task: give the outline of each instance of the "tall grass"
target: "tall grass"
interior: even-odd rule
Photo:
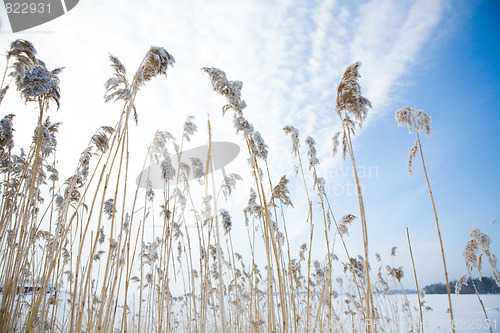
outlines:
[[[426,136],[431,135],[431,119],[424,111],[415,109],[408,107],[404,107],[396,111],[396,115],[395,117],[399,126],[407,126],[409,130],[410,134],[415,130],[416,138],[415,142],[410,151],[408,162],[408,171],[411,176],[412,172],[412,165],[417,152],[420,152],[420,155],[428,189],[432,204],[440,247],[448,296],[450,318],[452,331],[455,332],[455,328],[454,321],[452,304],[450,292],[450,287],[444,249],[436,207],[427,171],[421,144],[419,132],[425,131]]]
[[[191,115],[187,117],[178,140],[168,131],[156,131],[143,164],[159,164],[162,172],[162,189],[154,189],[147,173],[141,173],[148,188],[131,187],[129,167],[132,159],[128,147],[133,138],[129,130],[138,116],[135,100],[140,89],[149,81],[165,74],[174,64],[174,57],[161,47],[151,47],[130,80],[125,67],[116,56],[109,56],[114,75],[105,83],[105,102],[122,103],[122,110],[115,125],[99,127],[83,151],[72,176],[63,181],[58,178],[56,154],[58,123],[52,123],[47,115],[52,104],[59,106],[58,70],[48,71],[29,41],[18,40],[11,44],[0,89],[0,103],[13,83],[26,102],[37,105],[39,118],[28,153],[14,154],[14,115],[8,114],[0,122],[1,217],[0,224],[0,331],[137,332],[165,331],[220,332],[272,332],[357,331],[376,332],[406,322],[405,329],[418,330],[423,319],[413,318],[402,284],[403,270],[395,265],[395,248],[391,255],[391,265],[383,265],[380,254],[376,254],[376,261],[369,257],[368,228],[353,147],[352,137],[365,119],[371,103],[360,93],[358,63],[348,67],[338,87],[335,109],[343,127],[333,143],[340,137],[344,156],[350,156],[358,189],[359,216],[363,237],[363,255],[349,249],[349,229],[358,218],[351,213],[337,219],[328,199],[328,185],[319,174],[315,139],[306,137],[306,163],[298,129],[287,125],[283,131],[292,139],[292,153],[297,159],[296,175],[304,185],[303,198],[293,204],[288,187],[290,175],[273,178],[268,160],[268,147],[261,135],[245,116],[241,82],[229,80],[224,72],[215,68],[203,68],[215,92],[225,97],[227,103],[222,107],[245,146],[252,182],[247,204],[242,212],[226,210],[226,199],[237,190],[242,177],[236,174],[224,175],[221,185],[214,175],[211,122],[207,121],[208,151],[206,158],[192,158],[188,163],[182,158],[185,146],[197,134],[198,126]],[[309,227],[307,238],[298,249],[292,248],[289,233],[291,215],[302,211],[294,206],[306,207],[304,216],[299,216]],[[245,259],[240,253],[245,247],[241,238],[233,242],[233,219],[244,220],[250,257]],[[401,289],[404,293],[393,298],[390,289]],[[321,238],[322,251],[312,243]]]

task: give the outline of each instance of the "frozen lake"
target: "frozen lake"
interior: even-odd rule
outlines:
[[[457,295],[453,294],[452,299],[456,332],[490,332],[489,327],[496,333],[500,333],[500,295],[481,295],[489,320],[487,321],[485,317],[476,295]],[[417,294],[408,294],[408,298],[412,312],[410,319],[407,312],[401,310],[403,302],[403,295],[388,295],[384,296],[384,308],[388,303],[396,306],[398,313],[394,314],[390,323],[377,322],[378,332],[411,332],[413,327],[413,332],[418,332],[419,312],[417,307],[418,301]],[[426,295],[423,299],[425,307],[429,307],[433,310],[428,310],[423,313],[424,332],[452,332],[450,316],[447,312],[448,304],[447,295]],[[67,312],[69,309],[64,305],[69,297],[69,294],[60,291],[59,295],[60,301],[64,302],[57,315],[59,323],[63,326],[67,324]],[[345,296],[339,296],[334,303],[337,313],[344,314],[342,307],[345,300]],[[352,328],[350,323],[348,317],[342,316],[339,323],[343,330],[349,332]],[[363,326],[366,323],[356,323],[353,332],[361,332],[365,330]],[[31,295],[22,296],[22,300],[28,303],[31,301]],[[180,310],[177,303],[172,310],[175,312]],[[399,316],[400,320],[398,323],[395,319]],[[182,327],[178,331],[183,332]]]
[[[489,326],[490,324],[494,332],[500,332],[500,295],[481,295],[489,320],[489,324],[486,319],[476,295],[457,295],[453,294],[452,299],[453,311],[455,323],[455,328],[457,332],[490,332]],[[449,314],[445,312],[448,308],[448,302],[447,295],[424,295],[425,306],[429,306],[434,310],[430,311],[424,311],[423,317],[424,321],[424,332],[451,332],[451,323]],[[418,304],[417,294],[410,294],[408,297],[412,305]],[[414,310],[415,318],[418,318],[418,311]]]

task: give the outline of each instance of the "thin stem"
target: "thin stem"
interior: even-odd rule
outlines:
[[[428,175],[425,163],[422,149],[419,135],[417,130],[416,132],[417,136],[417,140],[421,158],[423,167],[431,199],[436,223],[437,231],[439,239],[442,257],[445,276],[449,305],[451,324],[452,322],[452,331],[455,332],[454,324],[454,320],[452,306],[450,289],[447,268],[443,244],[440,230],[437,213]],[[415,126],[416,129],[416,123]]]

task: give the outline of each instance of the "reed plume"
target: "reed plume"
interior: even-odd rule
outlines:
[[[0,105],[9,88],[10,81],[4,86],[9,68],[13,69],[8,75],[19,87],[20,81],[24,80],[25,74],[29,71],[37,64],[38,60],[36,57],[37,52],[33,44],[25,40],[19,39],[11,43],[10,48],[6,55],[6,64],[0,87]],[[15,60],[14,64],[10,64],[11,59]]]

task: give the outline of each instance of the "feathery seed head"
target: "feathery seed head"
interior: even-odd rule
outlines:
[[[412,117],[413,109],[407,106],[404,107],[399,109],[395,112],[395,118],[398,123],[398,126],[402,126],[407,125],[409,130],[409,134],[413,132],[413,128]]]
[[[463,285],[467,286],[467,275],[463,275],[457,282],[455,286],[455,293],[458,295],[460,292],[462,288]]]
[[[12,57],[17,57],[21,55],[28,57],[34,64],[36,61],[36,55],[37,51],[32,43],[26,40],[18,39],[11,43],[10,48],[6,56],[7,60],[8,60]]]
[[[340,137],[341,132],[337,132],[332,138],[333,143],[333,147],[332,152],[333,150],[333,155],[336,155],[340,143],[339,140],[339,135]]]
[[[250,191],[250,196],[249,198],[247,207],[244,209],[244,213],[248,216],[248,215],[253,216],[257,218],[261,217],[263,212],[263,208],[259,205],[256,203],[257,195],[255,191],[251,188]]]
[[[203,182],[205,174],[203,164],[200,159],[201,158],[194,157],[196,158],[190,158],[192,166],[192,170],[194,178],[200,180],[198,181]]]
[[[304,254],[306,250],[307,252],[307,245],[308,244],[304,243],[300,246],[300,250],[299,255],[300,260],[304,261],[305,259]]]
[[[223,184],[221,185],[221,189],[223,193],[225,198],[227,199],[232,192],[232,191],[236,186],[236,182],[242,180],[241,176],[238,175],[238,174],[232,173],[224,177]]]
[[[500,287],[500,275],[498,271],[499,270],[495,270],[493,273],[493,277],[498,287]]]
[[[14,145],[13,134],[14,129],[13,128],[12,120],[14,116],[13,114],[9,114],[0,120],[0,148],[1,150],[8,149],[12,149]]]
[[[152,202],[154,199],[154,195],[155,195],[154,191],[152,187],[152,181],[148,179],[146,182],[146,197],[148,201]]]
[[[478,245],[476,240],[474,239],[470,239],[472,240],[469,240],[466,246],[466,248],[463,254],[463,255],[465,259],[466,266],[470,269],[477,266],[477,257]]]
[[[418,151],[418,138],[414,143],[409,153],[408,164],[408,172],[411,177],[412,174],[412,168],[413,162]]]
[[[345,225],[349,224],[350,225],[355,218],[356,220],[356,216],[355,216],[351,214],[347,214],[341,218],[340,223]]]
[[[402,126],[406,125],[409,129],[409,133],[412,133],[414,129],[420,132],[425,131],[426,136],[429,136],[431,133],[431,128],[432,122],[429,116],[423,111],[412,108],[406,106],[396,111],[395,116],[396,121],[398,122],[398,126]]]
[[[176,173],[176,171],[172,164],[171,160],[170,155],[166,155],[160,165],[162,173],[161,175],[162,179],[166,181],[167,182],[173,180],[174,177]]]
[[[101,244],[104,243],[105,240],[104,227],[101,227],[99,230],[99,238],[98,242]]]
[[[276,199],[280,200],[282,204],[286,206],[289,205],[293,207],[293,205],[289,196],[289,191],[287,188],[288,181],[285,176],[282,176],[279,182],[274,188],[272,191],[271,201],[271,205],[274,201],[274,199]]]
[[[220,212],[222,220],[224,232],[225,236],[226,235],[231,231],[232,225],[231,217],[228,211],[224,209],[220,209]]]
[[[292,126],[285,126],[283,129],[285,133],[285,134],[290,135],[292,142],[292,153],[296,156],[298,155],[300,146],[299,135],[299,130]]]
[[[388,266],[386,267],[390,275],[397,279],[398,282],[400,282],[401,278],[405,277],[404,276],[404,274],[403,267],[396,268],[392,268]]]
[[[388,292],[390,289],[389,285],[387,283],[383,277],[380,267],[378,273],[378,278],[385,292]]]
[[[345,117],[349,114],[353,115],[358,125],[361,126],[365,119],[367,114],[368,108],[371,108],[371,104],[369,100],[361,95],[361,89],[358,81],[360,77],[358,70],[360,66],[360,62],[357,62],[349,66],[348,66],[337,89],[337,98],[335,110],[344,122],[349,121],[350,125],[346,126],[353,131],[356,126],[355,122],[350,121],[350,117]]]
[[[349,234],[347,226],[343,224],[339,224],[338,229],[339,234],[343,235],[347,235],[348,236]]]
[[[194,120],[194,116],[188,116],[184,124],[184,126],[183,137],[188,141],[186,142],[190,142],[191,136],[195,134],[197,130],[197,126],[196,125],[192,120]]]
[[[465,259],[465,264],[470,272],[473,268],[477,269],[479,276],[481,279],[482,261],[483,255],[486,256],[493,270],[493,276],[498,286],[500,286],[499,273],[497,267],[497,259],[495,255],[491,254],[489,248],[491,244],[491,240],[489,236],[485,233],[481,232],[477,227],[473,227],[470,232],[471,239],[468,242],[464,251],[463,255]]]
[[[268,154],[267,146],[264,141],[261,135],[258,131],[254,131],[256,132],[253,132],[252,139],[255,150],[255,154],[260,158],[264,160],[267,160]]]
[[[228,109],[233,109],[235,117],[242,114],[242,110],[247,106],[244,100],[241,100],[241,91],[243,86],[242,82],[238,81],[230,81],[226,78],[226,74],[221,70],[216,68],[212,68],[204,67],[203,69],[210,77],[213,89],[218,93],[224,96],[228,100],[228,104],[225,105],[222,110],[224,115]]]
[[[180,161],[178,165],[178,170],[179,174],[183,179],[186,183],[188,181],[190,173],[191,173],[191,167],[187,163]]]
[[[114,130],[112,127],[108,126],[103,126],[92,136],[91,140],[91,144],[92,144],[96,147],[99,152],[100,150],[103,154],[107,151],[109,139],[112,134],[113,134]]]
[[[139,84],[141,85],[155,77],[161,75],[166,75],[166,72],[169,66],[173,66],[175,59],[164,48],[160,47],[152,46],[146,55],[136,75],[138,79]]]
[[[341,218],[340,222],[338,225],[338,232],[342,235],[349,235],[348,227],[349,226],[355,218],[357,217],[351,214],[347,214]]]
[[[114,210],[114,200],[112,197],[104,202],[104,210],[103,208],[104,213],[108,216],[108,219],[111,219],[114,213],[116,213],[116,210]]]
[[[4,88],[0,89],[0,103],[1,103],[9,88],[9,85],[6,85]]]
[[[124,66],[117,57],[110,54],[109,56],[111,64],[115,71],[115,75],[111,78],[106,81],[105,86],[106,92],[104,97],[106,102],[121,100],[128,101],[131,95],[129,83],[126,77],[126,70]]]
[[[117,74],[120,74],[124,76],[126,75],[126,69],[125,67],[117,57],[110,54],[109,53],[109,58],[112,63],[111,65],[115,70]]]
[[[490,237],[486,234],[481,232],[477,227],[473,227],[470,232],[470,234],[471,238],[476,240],[480,248],[484,251],[490,250],[489,249],[491,242],[491,241]]]
[[[254,132],[254,127],[245,119],[243,115],[239,115],[233,118],[233,125],[236,129],[236,133],[239,133],[241,130],[243,133],[245,138],[251,139]]]
[[[8,63],[11,58],[15,58],[16,61],[10,67],[14,70],[8,74],[13,77],[18,88],[25,75],[29,71],[36,65],[38,61],[36,58],[36,50],[33,45],[33,44],[28,41],[19,39],[11,43],[10,49],[6,56]],[[5,94],[6,90],[2,92]]]
[[[317,177],[316,172],[314,172],[313,179],[314,177],[313,188],[317,189],[318,195],[324,195],[325,193],[325,188],[326,182],[324,178],[322,177]]]
[[[61,124],[61,122],[53,123],[50,121],[50,117],[47,117],[45,121],[41,124],[42,128],[42,134],[41,147],[40,151],[43,157],[47,157],[55,151],[57,146],[56,133],[58,133],[59,127]],[[34,132],[33,139],[33,143],[36,143],[38,135],[39,126],[38,124]]]
[[[165,131],[157,131],[150,147],[150,154],[153,160],[157,163],[162,159],[169,155],[166,146],[169,139],[175,141],[175,139],[169,132]]]

